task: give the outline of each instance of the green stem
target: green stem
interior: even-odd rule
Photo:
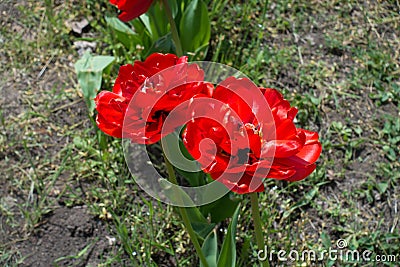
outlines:
[[[198,256],[199,256],[200,260],[204,267],[209,267],[198,240],[196,234],[191,225],[190,220],[187,213],[186,208],[182,207],[176,207],[179,211],[184,224],[186,229],[195,248]],[[177,185],[178,184],[172,164],[168,161],[167,157],[164,154],[164,160],[166,165],[169,178],[170,182]]]
[[[182,55],[183,57],[183,51],[177,28],[174,20],[173,17],[171,9],[169,5],[168,0],[163,0],[163,5],[164,3],[165,10],[169,23],[170,23],[172,38],[175,44],[177,56],[181,57]]]
[[[264,249],[264,236],[263,238],[261,219],[260,215],[258,199],[258,193],[255,192],[250,194],[251,202],[252,215],[253,219],[256,237],[257,246],[259,250],[260,250]],[[269,263],[267,258],[264,262],[263,260],[263,266],[265,267],[269,267]]]

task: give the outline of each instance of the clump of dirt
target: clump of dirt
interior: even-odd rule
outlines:
[[[115,239],[109,237],[106,227],[103,222],[95,218],[89,214],[86,206],[77,206],[72,208],[62,207],[55,210],[41,221],[40,226],[25,240],[15,245],[20,252],[26,258],[21,266],[47,266],[57,264],[61,266],[97,266],[114,248]]]

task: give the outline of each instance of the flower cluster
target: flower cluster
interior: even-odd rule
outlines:
[[[215,87],[204,80],[204,72],[195,64],[188,64],[186,56],[180,58],[171,54],[156,54],[152,55],[143,62],[137,61],[132,65],[122,66],[112,92],[102,91],[96,98],[97,124],[101,130],[108,134],[119,138],[126,137],[137,143],[148,144],[156,142],[182,124],[187,123],[182,135],[183,143],[190,154],[212,178],[224,184],[232,191],[241,194],[264,191],[262,181],[265,177],[291,181],[297,181],[305,178],[315,170],[317,160],[321,152],[321,147],[317,133],[297,128],[293,122],[298,111],[275,89],[257,87],[248,79],[230,77]],[[171,120],[173,125],[164,125],[166,118],[172,112],[178,113],[176,120]]]

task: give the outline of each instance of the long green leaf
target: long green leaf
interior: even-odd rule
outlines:
[[[179,10],[178,9],[178,4],[176,0],[168,0],[169,5],[171,9],[172,14],[174,18],[177,16]]]
[[[168,24],[168,20],[166,14],[165,15],[164,5],[158,2],[155,2],[149,9],[146,13],[140,16],[140,18],[148,31],[150,34],[152,41],[154,42],[169,32]]]
[[[211,203],[201,207],[202,214],[203,213],[206,217],[209,213],[211,216],[211,222],[216,223],[218,223],[232,216],[236,210],[237,207],[240,201],[240,198],[235,197],[230,193],[228,193],[221,198]],[[222,209],[220,208],[223,207]]]
[[[104,69],[114,61],[114,57],[110,56],[93,56],[88,52],[83,55],[84,56],[75,63],[75,68],[80,86],[82,90],[86,104],[87,104],[90,114],[93,114],[95,107],[94,99],[97,93],[101,86],[102,80],[102,73]]]
[[[107,25],[113,29],[117,38],[125,47],[129,49],[139,44],[142,44],[142,39],[141,41],[140,35],[135,32],[129,27],[117,18],[115,17],[105,17],[105,18]]]
[[[210,39],[211,33],[211,27],[210,20],[208,14],[207,6],[200,0],[193,0],[187,7],[181,19],[179,28],[180,32],[180,36],[182,44],[183,50],[186,52],[196,52],[198,48],[202,47],[208,44]]]
[[[205,218],[197,207],[192,207],[188,208],[185,208],[192,226],[197,235],[202,239],[205,239],[215,226],[215,223],[209,223],[207,219]],[[194,205],[190,197],[183,190],[178,187],[172,187],[169,182],[165,179],[161,179],[159,180],[161,188],[163,188],[163,192],[171,201],[176,203],[180,203],[185,206]]]
[[[176,53],[175,50],[175,46],[173,42],[171,33],[169,33],[164,36],[163,36],[153,43],[152,45],[147,52],[147,56],[151,54],[156,52],[163,53]]]
[[[188,215],[190,221],[193,228],[193,229],[200,238],[202,240],[204,240],[214,228],[216,224],[207,222],[206,223],[193,221],[193,217],[190,216],[190,213],[195,210],[198,211],[198,208],[193,208],[195,207],[191,208],[186,208]]]
[[[199,165],[193,158],[187,150],[180,137],[178,132],[173,132],[162,139],[162,144],[164,152],[168,158],[173,159],[175,168],[177,172],[185,178],[189,184],[193,187],[201,186],[206,184],[205,174],[201,171]],[[196,172],[186,171],[184,170],[200,170]]]
[[[218,267],[230,267],[228,266],[235,267],[236,265],[236,243],[235,238],[238,218],[239,214],[240,206],[239,204],[232,218],[232,220],[228,227],[228,230],[222,245],[221,252],[218,259]]]
[[[207,237],[204,242],[202,246],[202,250],[206,258],[209,267],[217,267],[218,252],[218,248],[216,231],[214,229]],[[200,267],[204,266],[201,262]]]

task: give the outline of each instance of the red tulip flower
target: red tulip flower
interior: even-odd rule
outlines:
[[[126,137],[136,143],[145,144],[150,144],[158,141],[165,135],[170,133],[174,128],[181,125],[169,125],[169,131],[162,132],[162,127],[165,119],[172,110],[179,105],[199,96],[206,97],[211,97],[213,88],[211,84],[202,82],[204,78],[204,72],[196,65],[187,63],[187,57],[178,57],[172,54],[163,54],[155,53],[148,57],[144,62],[136,61],[134,65],[128,64],[120,67],[120,70],[112,91],[103,91],[98,94],[95,100],[98,113],[96,121],[99,128],[107,134],[119,138]],[[186,113],[186,110],[180,106],[180,112]]]
[[[147,12],[151,5],[153,1],[154,0],[110,0],[110,3],[117,6],[120,11],[121,9],[121,13],[118,18],[122,21],[126,22],[134,19]]]
[[[303,179],[313,172],[316,167],[315,163],[321,152],[321,145],[318,140],[318,133],[296,128],[293,120],[298,110],[291,106],[277,90],[253,87],[251,81],[244,79],[229,78],[216,88],[213,94],[213,99],[222,103],[221,105],[211,104],[205,108],[202,104],[202,110],[208,110],[209,116],[202,115],[189,122],[183,134],[183,141],[190,154],[199,162],[205,172],[209,173],[213,179],[221,182],[227,186],[230,190],[241,194],[265,191],[261,179],[272,178],[289,181],[297,181]],[[270,105],[270,116],[266,115],[265,111],[260,108],[261,105]]]

